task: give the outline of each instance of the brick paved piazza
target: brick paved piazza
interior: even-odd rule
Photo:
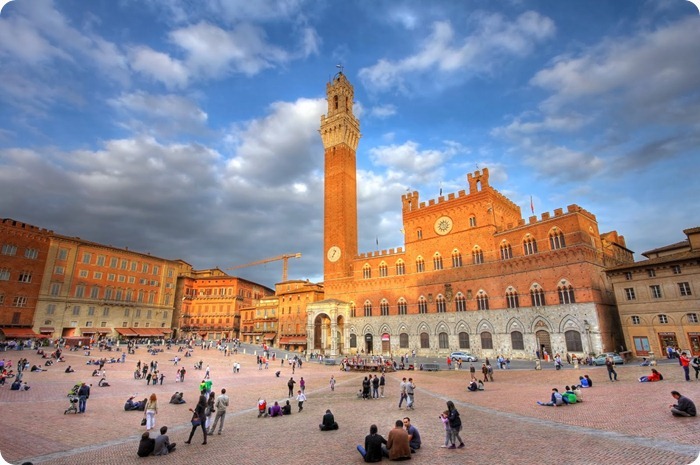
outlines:
[[[66,363],[58,363],[42,373],[25,373],[32,390],[25,392],[9,391],[9,385],[0,388],[2,434],[0,438],[0,452],[5,460],[16,465],[28,461],[50,464],[131,464],[142,461],[176,464],[236,463],[241,465],[364,464],[354,447],[362,442],[373,422],[385,436],[395,421],[408,412],[397,409],[398,385],[401,375],[413,376],[417,385],[416,409],[408,414],[421,433],[424,447],[413,457],[412,464],[514,463],[563,464],[687,464],[695,461],[700,451],[700,423],[698,418],[673,418],[669,412],[670,391],[675,389],[700,403],[700,382],[683,382],[681,369],[676,363],[659,365],[665,381],[640,384],[636,379],[648,369],[631,365],[618,368],[620,382],[610,383],[604,367],[586,369],[594,381],[594,387],[584,391],[585,403],[558,408],[537,406],[536,400],[547,400],[552,387],[562,388],[579,377],[580,372],[572,369],[535,371],[530,369],[499,371],[484,392],[470,393],[465,390],[468,371],[402,372],[388,374],[385,399],[364,401],[356,398],[363,374],[339,372],[339,368],[308,362],[295,372],[295,381],[304,376],[308,398],[303,412],[280,418],[257,418],[256,400],[263,395],[268,401],[285,400],[291,369],[275,361],[268,370],[258,371],[252,354],[225,357],[216,350],[196,350],[192,358],[184,359],[188,372],[185,384],[174,383],[173,350],[151,357],[142,347],[123,364],[106,365],[110,387],[99,388],[82,352],[66,352]],[[231,398],[224,435],[210,437],[208,445],[201,445],[201,429],[190,445],[184,444],[190,429],[188,408],[196,403],[197,387],[204,373],[193,369],[194,361],[201,359],[210,364],[216,392],[225,386]],[[143,398],[152,392],[158,394],[160,407],[155,426],[168,425],[171,441],[178,443],[176,452],[168,456],[139,459],[136,455],[138,439],[145,428],[140,426],[142,412],[124,412],[123,403],[131,393]],[[454,450],[441,449],[445,434],[438,416],[450,398],[461,412],[467,448]],[[72,384],[83,380],[94,383],[85,415],[63,414],[68,404],[66,395]],[[145,382],[132,379],[136,361],[148,362],[154,357],[166,375],[163,386],[145,386]],[[331,432],[320,432],[317,426],[327,407],[334,412],[341,429]],[[0,353],[0,358],[15,360],[21,356],[40,362],[34,351]],[[177,406],[166,403],[175,391],[184,391],[187,404]],[[234,360],[241,362],[241,373],[233,375],[230,368]],[[332,374],[338,381],[333,393],[327,383]],[[78,371],[72,374],[63,373],[68,363]],[[277,379],[275,371],[283,371]]]

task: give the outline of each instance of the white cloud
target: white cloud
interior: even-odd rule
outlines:
[[[371,161],[377,166],[386,167],[385,180],[390,182],[400,181],[403,186],[421,184],[425,182],[435,182],[444,178],[445,163],[458,153],[463,152],[463,148],[447,142],[444,148],[421,150],[419,144],[413,141],[408,141],[400,145],[391,145],[374,147],[369,150]]]
[[[553,36],[555,32],[554,23],[548,18],[533,12],[522,13],[514,22],[508,22],[499,14],[475,14],[474,19],[476,26],[470,35],[459,36],[450,21],[440,21],[433,23],[432,32],[423,42],[420,49],[414,54],[399,60],[380,59],[375,65],[360,70],[359,75],[364,85],[375,91],[385,91],[396,88],[401,91],[407,91],[411,80],[414,75],[438,81],[443,78],[454,78],[455,73],[460,72],[463,79],[481,73],[490,71],[492,67],[507,57],[519,57],[530,53],[536,44]]]
[[[372,107],[371,112],[370,110],[370,115],[381,119],[384,119],[394,115],[397,113],[397,109],[395,105],[389,104],[384,105]]]
[[[162,83],[169,89],[185,87],[189,81],[190,73],[186,66],[180,60],[174,59],[164,53],[156,51],[146,46],[138,46],[130,48],[130,65],[132,69]]]

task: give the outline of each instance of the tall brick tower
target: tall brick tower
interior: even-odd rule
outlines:
[[[327,286],[335,280],[352,277],[352,262],[358,251],[356,168],[356,151],[360,136],[359,122],[353,114],[353,87],[341,71],[335,75],[332,81],[327,84],[327,96],[328,110],[326,115],[322,115],[320,130],[325,153],[324,216],[324,280]]]

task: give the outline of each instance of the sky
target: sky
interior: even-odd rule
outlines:
[[[323,280],[323,148],[318,130],[326,110],[325,87],[341,66],[355,90],[355,110],[363,133],[357,150],[359,248],[362,253],[404,246],[400,195],[416,189],[424,201],[467,188],[466,174],[488,166],[491,185],[520,206],[524,218],[530,217],[530,198],[537,216],[575,203],[596,215],[601,232],[617,230],[636,254],[685,239],[682,229],[700,226],[700,12],[687,0],[449,0],[417,1],[395,0],[14,0],[0,11],[0,215],[72,236],[171,259],[183,259],[197,268],[227,268],[283,254],[301,253],[303,257],[289,260],[289,279]],[[230,272],[271,287],[282,278],[282,261]]]

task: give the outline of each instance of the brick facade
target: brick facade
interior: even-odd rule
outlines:
[[[341,257],[337,262],[330,262],[330,253],[325,257],[324,276],[325,300],[309,307],[307,325],[309,349],[333,354],[354,352],[396,354],[414,350],[423,355],[445,355],[454,350],[470,350],[482,356],[506,355],[519,358],[532,358],[543,346],[549,354],[572,352],[577,354],[617,350],[624,344],[611,285],[604,271],[606,267],[632,262],[632,252],[626,249],[624,239],[615,232],[600,233],[595,215],[576,205],[523,219],[519,207],[490,185],[488,168],[467,174],[467,189],[423,202],[415,191],[401,197],[405,247]],[[332,182],[329,173],[346,172],[349,168],[345,161],[355,156],[334,157],[338,149],[345,153],[353,147],[345,137],[327,138],[326,119],[322,118],[321,132],[326,156],[325,215],[325,249],[357,232],[356,220],[339,221],[336,212],[346,207],[339,202],[350,202],[348,195],[338,195],[338,189],[354,190],[345,184]],[[328,86],[329,112],[337,119],[341,117],[335,109],[336,96],[347,94],[348,81],[340,74]],[[345,106],[345,121],[352,121],[351,107]],[[355,133],[349,130],[346,136],[356,143]],[[343,211],[356,211],[356,206]]]

